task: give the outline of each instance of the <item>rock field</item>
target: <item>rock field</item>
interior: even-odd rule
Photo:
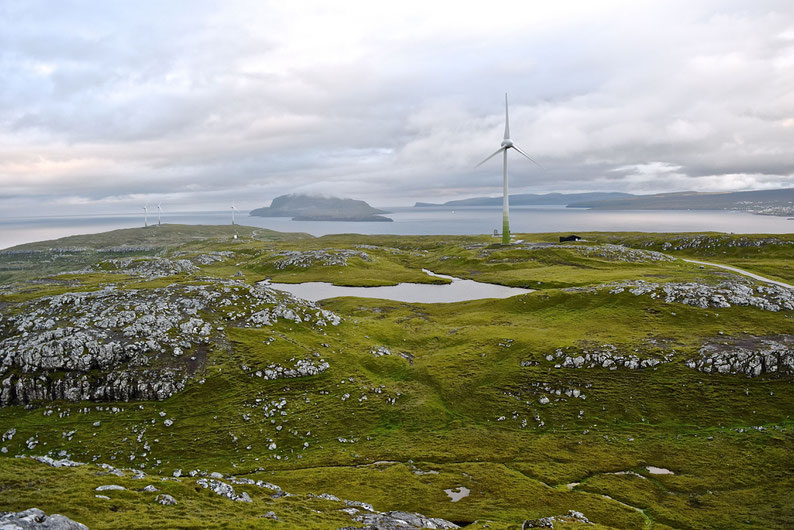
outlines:
[[[109,286],[96,291],[71,292],[20,303],[0,316],[0,405],[25,404],[35,400],[104,401],[128,401],[132,399],[164,399],[183,389],[188,379],[202,364],[208,349],[222,339],[221,333],[228,322],[237,327],[270,326],[282,320],[322,327],[339,324],[339,317],[308,302],[262,285],[251,285],[235,280],[218,281],[192,285],[179,284],[150,289],[122,289]],[[309,371],[309,366],[298,366],[296,376],[300,376],[300,370]]]
[[[709,342],[700,348],[699,357],[686,361],[687,366],[705,373],[742,374],[751,377],[756,377],[762,374],[771,374],[790,375],[794,374],[794,335],[783,335],[771,337],[750,337]]]
[[[670,303],[676,302],[703,308],[727,308],[733,305],[750,306],[769,311],[794,310],[794,290],[771,284],[755,284],[747,280],[727,280],[714,285],[694,282],[672,282],[662,284],[638,280],[606,285],[611,295],[628,292],[637,296],[644,295]]]
[[[368,262],[371,261],[371,257],[365,252],[357,250],[343,249],[338,250],[291,251],[278,252],[275,256],[284,256],[273,263],[278,270],[283,270],[289,267],[307,268],[317,264],[324,266],[346,266],[350,258],[356,257]]]

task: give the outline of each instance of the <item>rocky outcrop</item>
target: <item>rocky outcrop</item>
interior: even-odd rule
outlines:
[[[61,459],[54,459],[46,455],[41,456],[31,456],[30,458],[50,466],[58,468],[63,467],[75,467],[85,465],[84,463],[80,462],[73,461],[67,458]]]
[[[228,322],[240,327],[272,326],[281,319],[321,327],[340,324],[338,316],[311,303],[262,285],[250,285],[241,281],[221,280],[200,285],[174,285],[146,290],[106,288],[94,291],[65,293],[7,306],[7,311],[0,320],[0,406],[28,403],[39,400],[98,401],[163,400],[184,389],[190,376],[201,368],[210,344],[224,338],[222,323]],[[318,373],[328,366],[301,363],[293,370]]]
[[[253,374],[259,377],[269,380],[304,377],[316,375],[326,371],[330,366],[328,362],[322,359],[318,359],[316,363],[310,360],[303,359],[293,360],[294,362],[294,368],[288,368],[278,364],[272,364],[263,370],[258,370]]]
[[[776,237],[758,238],[727,236],[681,236],[669,241],[663,242],[661,246],[662,250],[677,250],[698,249],[713,250],[725,248],[736,248],[793,245],[794,241],[782,240]],[[651,240],[646,243],[645,246],[655,245],[657,243]]]
[[[354,517],[355,521],[368,525],[363,528],[375,530],[402,530],[425,529],[451,529],[460,528],[459,526],[449,521],[439,518],[432,518],[416,513],[396,511],[381,513],[366,513]]]
[[[554,245],[556,249],[563,248],[572,250],[586,257],[600,258],[611,261],[633,262],[638,263],[675,261],[675,258],[659,252],[647,250],[632,249],[621,245],[611,244],[604,244],[602,245]]]
[[[148,257],[146,258],[133,258],[113,259],[104,261],[94,266],[93,270],[126,274],[138,276],[148,279],[155,279],[180,274],[191,274],[200,270],[192,262],[186,259],[171,259],[160,257]]]
[[[668,303],[674,302],[704,308],[727,308],[733,305],[750,306],[769,311],[794,310],[794,290],[771,284],[756,284],[743,280],[723,281],[715,285],[692,282],[680,283],[673,282],[662,284],[640,281],[630,281],[607,285],[610,294],[616,294],[628,292],[637,296],[647,295],[655,299],[661,299]]]
[[[549,354],[545,357],[547,361],[554,362],[556,367],[571,368],[606,368],[613,370],[620,368],[637,369],[651,368],[671,361],[673,357],[673,352],[661,353],[657,355],[642,358],[634,354],[619,352],[616,346],[609,344],[604,344],[599,346],[577,349],[570,347],[556,349],[553,354]]]
[[[284,257],[274,262],[274,265],[277,270],[283,270],[289,267],[307,268],[318,264],[322,266],[347,266],[349,258],[356,257],[368,262],[372,260],[366,252],[357,250],[343,249],[338,250],[293,251],[280,252],[274,255]]]
[[[234,501],[241,502],[252,502],[251,498],[245,491],[240,494],[237,494],[232,486],[219,480],[202,478],[197,481],[197,484],[209,489],[218,495],[222,496]]]
[[[55,514],[48,516],[42,510],[35,508],[31,508],[17,513],[7,512],[0,513],[0,528],[11,530],[37,530],[41,529],[56,530],[88,530],[88,527],[80,523],[74,521],[65,516],[59,514]]]
[[[705,373],[740,374],[750,377],[756,377],[765,374],[775,374],[790,375],[794,374],[794,335],[781,335],[772,337],[750,337],[710,342],[702,346],[699,350],[699,357],[686,361],[686,366]]]

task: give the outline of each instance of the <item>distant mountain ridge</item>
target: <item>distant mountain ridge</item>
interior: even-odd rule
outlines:
[[[748,191],[740,192],[681,192],[634,196],[621,198],[579,201],[568,204],[568,208],[586,208],[604,210],[735,210],[766,215],[778,215],[785,216],[794,214],[794,187],[785,189]]]
[[[322,197],[300,194],[291,194],[277,197],[273,199],[270,206],[252,210],[249,215],[263,217],[291,217],[295,220],[308,221],[336,221],[369,222],[373,221],[388,222],[393,219],[379,215],[386,212],[371,206],[364,201],[346,198],[336,198]]]
[[[510,205],[567,205],[575,202],[616,199],[627,197],[634,197],[634,195],[628,193],[612,192],[591,192],[589,193],[578,193],[566,194],[560,193],[538,194],[514,194],[509,196]],[[478,197],[466,199],[449,201],[443,204],[439,204],[420,202],[416,202],[414,207],[462,206],[496,206],[502,204],[503,196],[496,197]]]
[[[604,210],[733,210],[765,215],[789,216],[794,215],[794,187],[784,189],[748,191],[740,192],[695,192],[691,191],[643,195],[615,192],[527,194],[510,195],[510,204],[515,206],[528,205],[563,205],[569,208],[584,208]],[[503,197],[476,197],[438,204],[417,202],[414,207],[454,207],[477,206],[501,206]]]

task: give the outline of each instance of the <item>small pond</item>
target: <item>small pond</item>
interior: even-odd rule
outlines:
[[[448,303],[491,298],[505,298],[533,292],[531,289],[515,288],[463,279],[422,270],[429,275],[452,280],[447,284],[402,283],[393,286],[361,287],[336,286],[326,282],[308,282],[291,284],[285,283],[266,283],[272,288],[288,292],[302,299],[313,301],[346,296],[383,299],[412,303]]]
[[[470,489],[462,486],[458,486],[457,488],[453,489],[445,489],[444,491],[450,498],[451,502],[458,502],[463,498],[468,497],[470,493]]]

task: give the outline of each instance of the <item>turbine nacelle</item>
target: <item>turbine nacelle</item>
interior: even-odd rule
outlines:
[[[501,146],[501,147],[506,148],[514,147],[513,146],[513,142],[511,139],[507,138],[506,138],[502,141]]]

